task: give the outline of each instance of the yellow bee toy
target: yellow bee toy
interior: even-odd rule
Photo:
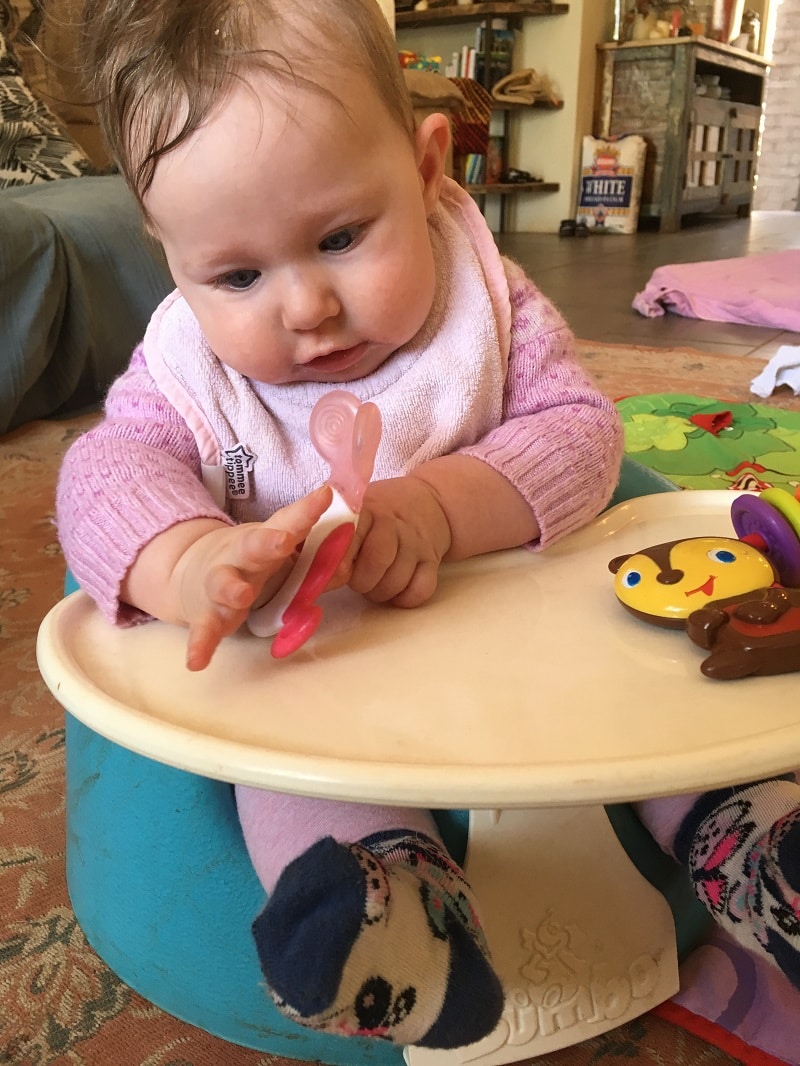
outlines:
[[[663,543],[612,559],[608,569],[615,575],[614,586],[617,599],[637,617],[661,627],[684,629],[694,643],[712,652],[700,667],[705,676],[722,679],[800,671],[800,500],[784,490],[771,488],[757,496],[743,495],[733,499],[730,518],[739,539],[719,536],[695,537]]]

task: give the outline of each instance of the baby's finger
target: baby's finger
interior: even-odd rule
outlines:
[[[188,670],[195,672],[203,670],[208,666],[221,639],[225,635],[220,621],[213,613],[209,613],[204,619],[191,625],[189,631],[187,645],[186,665]]]
[[[439,568],[436,563],[427,561],[418,563],[413,574],[403,590],[393,597],[390,602],[395,606],[402,608],[416,608],[427,602],[434,594],[437,588]]]
[[[332,491],[329,485],[323,485],[306,496],[276,511],[261,527],[264,528],[283,531],[295,537],[295,543],[303,541],[330,504],[332,499]]]
[[[353,564],[349,584],[354,591],[363,594],[371,593],[378,586],[383,584],[390,573],[402,566],[404,560],[399,554],[400,545],[395,530],[389,522],[378,522],[373,524]],[[392,586],[392,591],[382,598],[389,599],[403,588],[405,583],[397,584],[400,579],[396,577]],[[412,560],[410,568],[406,567],[406,578],[409,578],[416,560]]]
[[[280,568],[296,551],[299,538],[292,532],[267,527],[262,525],[248,527],[243,533],[231,562],[243,573],[271,573]]]
[[[417,567],[417,561],[413,556],[405,554],[398,554],[392,564],[364,593],[371,602],[379,603],[394,602],[395,598],[404,593],[414,578]],[[360,569],[357,563],[356,572]],[[354,587],[352,578],[350,584]]]
[[[371,512],[364,510],[358,516],[355,533],[327,588],[332,589],[349,583],[357,559],[364,543],[374,524],[374,518]]]
[[[210,570],[204,583],[205,594],[218,613],[226,614],[247,610],[252,605],[258,590],[237,567],[230,565],[217,565]]]
[[[275,512],[268,520],[256,527],[250,527],[241,542],[239,564],[244,570],[274,571],[275,565],[283,563],[306,538],[331,502],[331,491],[329,486],[323,486],[307,496]]]

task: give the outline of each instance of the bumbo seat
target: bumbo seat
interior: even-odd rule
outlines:
[[[610,802],[610,819],[633,860],[667,897],[677,921],[679,950],[695,942],[708,921],[691,896],[688,879],[663,855],[621,801],[633,797],[619,779],[612,755],[607,779],[583,793],[570,765],[556,762],[539,777],[537,765],[475,772],[447,721],[448,707],[439,707],[447,649],[435,674],[437,711],[445,739],[452,736],[453,756],[420,763],[418,775],[405,761],[377,765],[375,751],[367,750],[351,763],[335,750],[319,752],[331,739],[322,735],[313,751],[288,752],[283,740],[270,744],[265,760],[252,756],[264,747],[256,734],[268,718],[268,685],[264,686],[263,716],[236,718],[236,687],[253,683],[246,670],[234,681],[207,676],[212,693],[232,732],[216,736],[208,729],[215,708],[200,708],[197,729],[177,710],[153,708],[163,687],[165,705],[174,680],[170,669],[143,669],[141,660],[151,625],[119,632],[97,618],[82,592],[54,608],[40,633],[39,654],[43,676],[66,709],[67,878],[74,911],[91,945],[115,973],[133,989],[168,1012],[232,1042],[293,1058],[344,1066],[402,1066],[403,1050],[378,1040],[323,1035],[293,1024],[276,1011],[264,987],[249,927],[266,898],[250,864],[237,818],[231,780],[341,798],[374,800],[386,789],[385,801],[439,807],[437,818],[450,851],[461,862],[467,845],[468,805],[485,808]],[[673,488],[659,476],[626,460],[614,503]],[[320,653],[299,665],[288,660],[271,669],[320,672],[321,683],[335,690],[328,674],[336,657]],[[401,654],[407,654],[415,635],[402,628],[416,612],[375,611],[376,626],[400,625]],[[512,557],[540,571],[546,560],[526,552]],[[184,636],[176,630],[174,647],[164,626],[165,655],[174,655]],[[113,679],[98,676],[98,662],[107,654]],[[249,661],[235,642],[231,652],[238,667]],[[493,559],[490,567],[502,576],[510,560]],[[650,794],[668,791],[657,773]],[[146,699],[129,695],[141,683],[150,694]],[[453,589],[444,579],[441,599],[447,604]],[[484,581],[485,564],[476,565],[474,582]],[[384,643],[378,639],[369,654],[380,655]],[[355,638],[345,626],[342,648]],[[300,730],[309,708],[299,704]],[[469,626],[452,638],[462,642]],[[120,662],[131,648],[132,663]],[[66,591],[77,588],[69,577]]]

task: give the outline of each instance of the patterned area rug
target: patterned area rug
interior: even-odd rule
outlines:
[[[765,361],[750,357],[709,353],[689,348],[658,349],[634,345],[609,346],[588,341],[580,341],[581,356],[605,392],[613,399],[644,394],[683,393],[736,402],[758,402],[758,398],[750,392],[750,382],[763,368]],[[788,386],[781,386],[763,403],[788,410],[800,411],[800,400]]]
[[[38,622],[61,595],[64,565],[52,525],[53,494],[59,461],[70,441],[92,423],[92,415],[68,421],[31,423],[0,440],[0,518],[5,536],[0,571],[0,947],[0,1064],[31,1066],[292,1066],[292,1060],[235,1047],[162,1013],[120,982],[88,946],[70,908],[64,874],[65,849],[62,711],[40,680],[34,655]],[[695,352],[583,344],[586,361],[608,394],[614,398],[633,392],[689,392],[745,400],[754,364],[740,357],[711,356]],[[651,1014],[598,1038],[525,1063],[546,1066],[732,1066],[738,1060],[679,1027]]]

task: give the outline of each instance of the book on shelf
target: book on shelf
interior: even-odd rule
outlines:
[[[484,183],[486,158],[483,154],[468,153],[464,158],[464,180],[466,185],[475,185]]]
[[[492,35],[491,52],[488,58],[485,53],[485,27],[481,24],[476,31],[476,42],[475,47],[476,59],[474,78],[491,88],[502,78],[510,74],[513,68],[513,55],[515,39],[515,30],[508,29],[506,19],[494,19],[492,23]],[[489,64],[489,76],[487,81],[485,75],[485,66],[487,57]]]
[[[452,52],[450,61],[445,68],[445,77],[454,78],[458,77],[476,79],[476,73],[477,57],[475,48],[465,45],[458,51]]]
[[[504,138],[501,136],[490,136],[488,144],[485,167],[485,174],[484,179],[487,184],[494,184],[498,183],[502,180],[504,147]]]

